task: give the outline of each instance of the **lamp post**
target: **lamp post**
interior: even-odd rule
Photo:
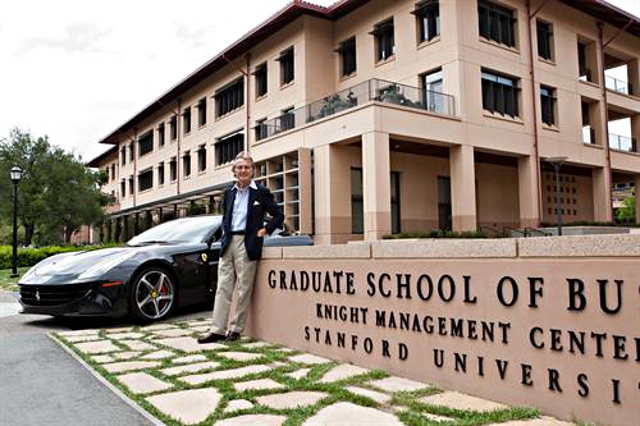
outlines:
[[[17,232],[18,226],[17,228],[18,190],[18,183],[20,182],[22,175],[22,170],[19,166],[14,166],[10,172],[10,177],[14,184],[13,191],[13,226],[12,257],[12,270],[11,277],[18,277],[17,268],[17,262],[18,258],[17,253],[17,249],[18,241]]]
[[[556,201],[557,217],[557,222],[558,236],[562,236],[562,200],[560,188],[560,178],[559,180],[560,169],[562,165],[569,157],[563,156],[558,156],[556,157],[549,157],[544,160],[548,162],[553,166],[555,174]]]

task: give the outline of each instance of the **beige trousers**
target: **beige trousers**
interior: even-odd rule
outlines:
[[[233,235],[229,244],[218,265],[218,281],[214,306],[211,331],[217,334],[224,334],[227,330],[240,333],[244,330],[247,309],[250,303],[258,262],[250,260],[246,252],[243,235]],[[231,322],[227,328],[233,289],[237,286],[238,295],[237,306]]]

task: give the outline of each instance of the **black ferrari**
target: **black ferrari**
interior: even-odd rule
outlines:
[[[122,247],[59,254],[45,259],[30,269],[19,281],[20,292],[19,299],[25,314],[42,314],[56,316],[98,316],[121,317],[129,315],[140,321],[152,321],[164,318],[176,307],[212,300],[215,294],[220,246],[219,240],[222,234],[221,216],[199,216],[173,220],[154,227],[131,239]],[[265,246],[298,245],[312,245],[310,237],[302,235],[286,236],[280,234],[265,238]]]

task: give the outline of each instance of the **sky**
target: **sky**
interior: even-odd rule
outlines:
[[[75,0],[21,0],[3,2],[0,6],[0,138],[8,137],[10,129],[18,127],[37,136],[48,135],[51,143],[79,154],[85,162],[107,150],[110,146],[97,143],[185,77],[287,4],[288,0],[184,0],[180,2],[165,0],[119,0],[99,1]],[[640,0],[609,0],[613,4],[640,17]],[[329,5],[335,0],[314,0],[316,4]]]

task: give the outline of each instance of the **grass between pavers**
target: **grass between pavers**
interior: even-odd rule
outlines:
[[[197,354],[184,352],[157,342],[165,337],[154,336],[139,327],[132,327],[131,332],[143,333],[142,341],[153,344],[156,348],[142,351],[138,357],[130,360],[114,360],[114,362],[124,362],[138,360],[146,354],[165,349],[176,354],[172,357],[155,361],[160,364],[156,367],[119,373],[110,373],[92,358],[100,354],[87,355],[80,351],[62,335],[56,333],[56,337],[108,381],[141,407],[169,426],[183,426],[180,422],[167,416],[146,401],[149,396],[189,389],[216,388],[221,394],[221,399],[216,410],[197,426],[211,425],[220,420],[248,414],[271,414],[287,416],[284,426],[298,426],[323,408],[338,402],[350,402],[360,406],[370,407],[390,412],[393,406],[400,406],[406,410],[394,413],[404,423],[409,426],[435,425],[454,426],[476,426],[513,420],[531,419],[539,416],[538,411],[530,408],[512,408],[485,413],[453,409],[420,403],[419,398],[441,392],[438,388],[434,387],[412,392],[394,392],[389,402],[381,404],[367,397],[353,394],[345,388],[353,385],[381,392],[367,382],[388,377],[387,373],[381,370],[371,370],[367,373],[332,383],[321,383],[317,381],[338,364],[334,362],[310,366],[287,360],[300,352],[281,352],[278,345],[255,348],[245,348],[246,341],[227,343],[224,349],[196,352],[206,356],[207,360],[218,362],[218,367],[181,375],[204,374],[211,372],[277,362],[286,363],[266,372],[250,374],[234,380],[212,380],[195,386],[179,380],[179,376],[167,376],[160,370],[188,364],[172,364],[174,358]],[[275,409],[258,405],[257,400],[261,396],[285,393],[293,391],[315,391],[327,393],[327,397],[313,405],[292,409]],[[143,395],[135,394],[117,380],[117,376],[132,372],[144,372],[172,385],[170,389]],[[283,389],[273,389],[236,391],[233,383],[268,378],[284,385]],[[237,361],[220,356],[220,353],[233,351],[261,354],[260,358],[250,361]],[[228,401],[244,399],[254,403],[253,408],[224,413]],[[451,422],[436,422],[425,418],[424,412],[452,418]],[[308,374],[299,380],[285,375],[302,368],[310,368]],[[117,340],[109,339],[116,346],[124,351],[132,351]],[[101,339],[107,339],[107,330],[102,329],[98,334]],[[179,322],[175,325],[186,328],[187,322]],[[194,337],[201,333],[195,332],[190,336]]]
[[[28,271],[31,267],[19,267],[17,271],[18,273],[18,277],[11,277],[12,269],[4,269],[0,270],[0,290],[16,292],[20,289],[17,284],[21,276]]]

